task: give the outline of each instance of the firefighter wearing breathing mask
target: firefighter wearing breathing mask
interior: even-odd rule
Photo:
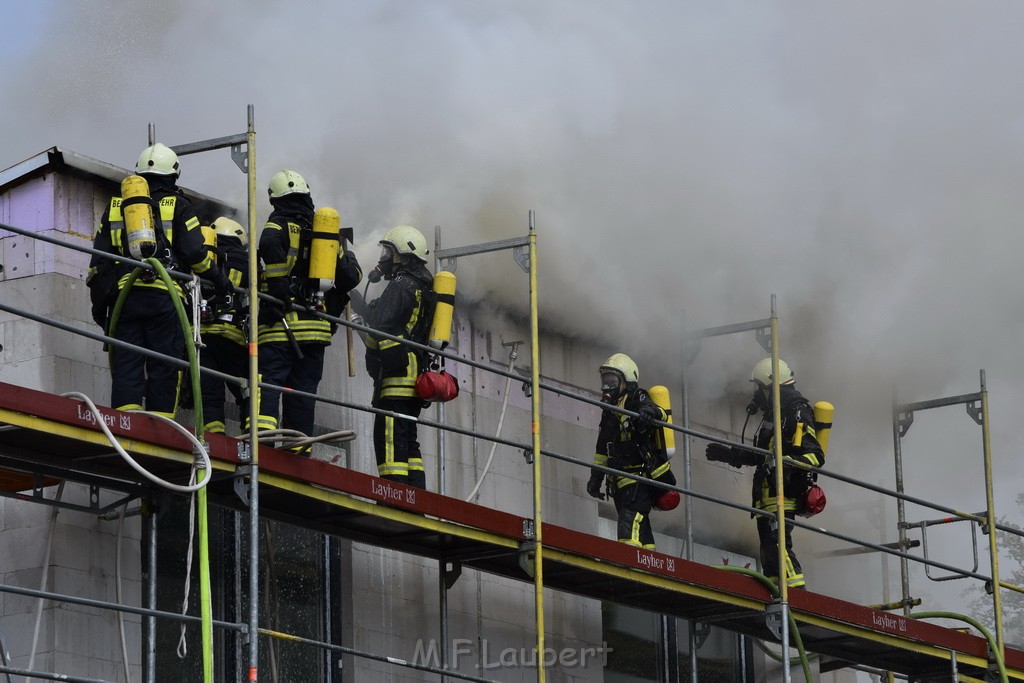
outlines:
[[[94,248],[107,253],[142,260],[155,257],[166,269],[195,273],[211,283],[217,294],[230,292],[230,282],[208,255],[194,207],[177,186],[179,163],[176,153],[160,142],[143,150],[136,165],[136,175],[127,177],[122,184],[122,196],[113,198],[101,219],[94,241]],[[172,299],[163,281],[150,270],[143,271],[128,292],[117,321],[109,320],[112,307],[135,266],[93,255],[87,278],[94,321],[106,330],[115,321],[114,338],[176,358],[185,356],[185,337]],[[111,405],[119,410],[145,409],[172,418],[177,410],[181,373],[177,366],[124,349],[113,350]],[[182,295],[181,285],[175,281],[175,290]]]
[[[384,279],[387,284],[382,294],[370,303],[366,326],[385,333],[426,345],[430,322],[427,301],[434,280],[426,266],[428,250],[425,238],[419,230],[410,226],[398,226],[387,232],[379,243],[382,248],[380,261],[367,277],[372,283]],[[367,371],[374,380],[372,406],[416,418],[423,408],[423,401],[416,395],[415,384],[424,360],[424,353],[388,338],[367,334],[365,338]],[[426,488],[425,472],[417,434],[417,422],[376,413],[374,424],[374,445],[379,477],[420,488]]]
[[[795,374],[786,362],[779,360],[780,401],[783,455],[819,468],[823,463],[823,451],[816,437],[814,416],[811,404],[795,387]],[[770,513],[777,513],[775,462],[774,456],[767,456],[711,442],[706,449],[707,460],[724,462],[734,467],[755,466],[752,489],[752,506]],[[753,446],[771,451],[774,446],[774,422],[771,397],[772,385],[772,358],[764,358],[755,365],[749,380],[756,385],[755,393],[747,408],[748,415],[762,414],[762,420],[753,440]],[[762,572],[777,583],[779,575],[777,519],[773,516],[756,515],[760,546]],[[784,513],[787,520],[792,520],[797,512],[798,498],[807,489],[809,472],[794,467],[784,467]],[[805,587],[805,578],[792,546],[792,524],[787,522],[785,535],[786,551],[785,555],[787,582],[790,588]]]
[[[200,329],[205,347],[199,358],[202,367],[240,378],[248,378],[247,326],[247,310],[246,303],[236,291],[222,296],[213,292],[204,304]],[[248,233],[238,222],[225,216],[220,216],[209,226],[215,237],[215,243],[212,247],[218,265],[235,288],[248,289]],[[231,393],[240,412],[240,422],[247,420],[249,414],[248,401],[239,385],[205,373],[201,377],[201,384],[204,426],[206,432],[225,433],[225,387]]]
[[[650,520],[651,510],[663,489],[643,484],[645,477],[673,486],[677,483],[668,461],[655,444],[655,433],[659,428],[651,420],[667,421],[667,415],[638,384],[639,375],[636,363],[627,354],[615,353],[600,366],[602,402],[639,414],[636,418],[609,410],[603,410],[594,459],[595,464],[626,472],[634,476],[607,474],[599,470],[592,470],[587,486],[588,495],[604,500],[603,484],[607,481],[607,489],[615,505],[618,517],[617,536],[619,542],[654,550],[655,543]]]
[[[335,331],[329,321],[308,310],[319,307],[312,297],[309,276],[315,210],[309,186],[303,177],[295,171],[285,169],[273,174],[267,191],[273,209],[259,240],[258,253],[264,267],[259,290],[275,298],[275,303],[262,299],[259,303],[259,365],[263,382],[315,394],[322,378],[325,352]],[[261,389],[258,416],[258,430],[291,429],[313,436],[316,399],[268,389]],[[327,293],[326,313],[337,316],[348,301],[348,292],[360,282],[363,274],[353,253],[338,251],[332,290]]]

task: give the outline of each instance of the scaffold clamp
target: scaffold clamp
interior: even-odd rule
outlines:
[[[250,507],[250,490],[251,466],[247,465],[243,465],[237,468],[234,476],[233,487],[235,493],[246,507]]]
[[[765,625],[780,642],[782,637],[782,604],[778,602],[774,602],[766,606],[765,615]]]
[[[242,440],[238,440],[236,448],[236,456],[240,462],[245,463],[251,462],[251,453],[248,442]]]
[[[908,412],[898,412],[896,418],[899,438],[903,438],[907,434],[914,421],[914,414],[912,410]]]
[[[982,426],[983,422],[983,417],[982,410],[977,401],[969,401],[965,403],[965,408],[968,415],[977,425]]]
[[[712,632],[712,628],[711,624],[703,622],[696,621],[691,623],[691,626],[694,636],[696,648],[701,648]]]
[[[534,455],[532,447],[531,448],[527,448],[523,450],[523,455],[525,460],[527,464],[533,464],[534,460]]]
[[[446,589],[451,589],[462,575],[462,563],[450,561],[445,561],[443,561],[442,568],[444,583]]]
[[[523,541],[519,543],[518,558],[518,563],[523,572],[532,579],[535,575],[535,557],[536,545],[535,541],[530,540],[528,541]]]

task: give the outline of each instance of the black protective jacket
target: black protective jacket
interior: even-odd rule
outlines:
[[[173,177],[154,176],[150,174],[145,177],[149,183],[150,197],[158,204],[156,220],[162,225],[158,243],[166,243],[171,252],[165,265],[174,269],[193,272],[206,277],[216,270],[205,246],[198,219],[190,201],[177,187]],[[135,266],[93,255],[87,277],[95,317],[106,307],[113,304],[120,284]],[[120,214],[120,197],[115,197],[103,215],[94,239],[94,248],[114,255],[129,256],[123,221],[111,221],[111,214]],[[148,277],[135,280],[135,286],[165,289],[162,280]]]
[[[594,459],[595,464],[634,473],[638,476],[654,479],[674,486],[676,482],[668,461],[656,446],[655,437],[657,425],[649,425],[639,430],[631,417],[605,409],[602,413]],[[618,406],[626,410],[638,412],[646,405],[656,406],[645,390],[638,388],[626,394],[619,402]],[[637,482],[636,478],[609,475],[612,491],[618,491]],[[662,422],[668,417],[659,407]],[[602,476],[602,472],[593,469],[593,476]]]
[[[274,210],[268,219],[260,238],[258,252],[264,267],[261,285],[261,291],[289,304],[309,305],[306,288],[308,283],[310,242],[312,238],[313,204],[308,195],[294,194],[273,201]],[[346,252],[339,255],[335,276],[335,286],[325,297],[326,313],[338,317],[348,300],[348,292],[360,282],[363,274],[353,253]],[[286,319],[293,335],[299,344],[330,344],[336,325],[304,310],[295,309],[286,312]],[[260,343],[288,343],[288,336],[283,325],[278,322],[272,325],[260,325]]]
[[[428,299],[432,290],[433,277],[423,263],[400,266],[380,297],[370,303],[366,326],[385,333],[422,344],[426,344],[431,312]],[[422,352],[395,341],[371,334],[366,337],[366,361],[368,373],[375,379],[375,395],[379,398],[409,398],[415,396],[415,382],[424,359]]]
[[[804,462],[815,467],[821,467],[824,463],[824,456],[816,437],[814,416],[810,403],[792,384],[780,385],[782,444],[783,456]],[[737,464],[756,466],[752,489],[752,506],[768,511],[777,511],[776,499],[775,462],[773,458],[734,448]],[[814,479],[814,474],[798,468],[786,466],[784,470],[785,511],[797,510],[798,499]],[[767,450],[773,450],[774,423],[772,407],[769,403],[765,410],[761,423],[754,437],[753,445]]]

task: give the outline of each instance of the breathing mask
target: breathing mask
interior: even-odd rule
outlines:
[[[616,372],[607,371],[601,373],[601,385],[602,401],[610,403],[616,403],[624,392],[625,384],[622,375]]]
[[[370,272],[367,276],[368,282],[374,283],[379,282],[382,278],[389,281],[394,275],[394,270],[397,258],[397,253],[393,246],[389,244],[383,244],[380,259],[376,266]]]

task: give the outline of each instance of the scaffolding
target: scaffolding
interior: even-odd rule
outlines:
[[[996,530],[1022,535],[1017,529],[995,523],[984,370],[979,394],[905,405],[893,403],[897,482],[895,491],[783,458],[780,438],[771,452],[690,428],[685,368],[695,359],[700,339],[752,330],[773,360],[773,378],[779,377],[778,316],[773,295],[769,319],[690,332],[684,338],[682,424],[656,423],[683,435],[684,473],[682,486],[649,485],[679,492],[685,500],[685,557],[679,558],[599,538],[543,521],[541,504],[543,458],[614,474],[619,472],[542,447],[540,402],[543,391],[635,418],[635,414],[541,380],[536,266],[537,238],[534,212],[529,213],[528,236],[474,246],[440,249],[440,230],[435,234],[436,264],[454,268],[457,257],[510,249],[529,276],[531,441],[527,444],[444,423],[443,408],[437,420],[416,420],[438,431],[439,493],[412,489],[336,465],[299,459],[258,442],[255,400],[250,402],[250,431],[246,440],[212,434],[207,436],[212,472],[210,495],[226,507],[247,511],[248,612],[246,621],[212,620],[212,628],[235,634],[248,649],[247,681],[259,680],[258,636],[311,646],[462,680],[488,680],[450,669],[446,648],[440,668],[259,627],[259,544],[261,518],[282,519],[320,532],[438,560],[439,628],[447,648],[447,593],[465,567],[534,584],[536,653],[545,653],[544,587],[597,599],[625,603],[662,614],[663,653],[675,636],[668,615],[718,626],[746,636],[787,644],[799,636],[808,649],[846,662],[914,676],[985,676],[998,665],[1008,679],[1024,680],[1024,653],[1003,643],[1000,589],[1022,590],[999,579]],[[784,560],[777,595],[751,578],[693,562],[692,499],[700,499],[758,515],[778,516],[780,554],[785,547],[782,500],[773,514],[694,490],[691,478],[690,437],[752,451],[775,461],[781,499],[783,465],[798,467],[896,499],[899,511],[899,544],[875,544],[794,519],[790,525],[900,558],[903,617],[806,591],[787,591]],[[19,499],[68,506],[42,496],[49,481],[71,480],[124,495],[111,505],[87,508],[104,514],[147,493],[145,483],[125,467],[104,459],[110,447],[97,422],[82,421],[74,400],[12,385],[0,385],[0,468],[29,476]],[[982,426],[988,510],[974,515],[908,496],[903,489],[899,446],[916,410],[967,402],[969,414]],[[532,466],[533,516],[525,518],[448,497],[444,488],[445,433],[496,442],[524,452]],[[911,618],[908,561],[981,581],[992,588],[996,638],[992,641]],[[963,569],[910,553],[903,502],[911,502],[981,526],[989,536],[990,574]],[[125,422],[115,410],[99,409],[112,432],[158,476],[173,478],[196,457],[190,445],[174,430],[143,414]],[[147,620],[146,680],[155,680],[156,618],[197,624],[202,618],[157,610],[155,573],[156,525],[152,516],[146,532],[150,568],[145,608],[5,585],[0,591],[141,615]],[[173,147],[179,155],[231,147],[232,157],[247,176],[249,245],[256,245],[254,116],[249,106],[247,133]],[[258,300],[271,297],[250,295],[249,378],[220,377],[248,388],[258,387],[304,396],[347,409],[409,419],[398,413],[258,382]],[[127,348],[183,366],[187,363],[0,302],[2,311],[104,343]],[[376,335],[519,383],[522,375],[372,330]],[[110,255],[2,223],[0,229],[94,255]],[[15,669],[4,655],[0,673],[83,681],[91,679]],[[371,332],[370,328],[344,318],[317,314],[352,331]],[[780,432],[778,379],[771,387],[776,434]],[[257,282],[256,249],[250,249],[250,283]],[[536,658],[537,681],[546,680],[544,658]],[[696,658],[697,629],[691,627],[691,658]],[[664,662],[668,680],[678,680],[679,672]],[[790,681],[789,666],[782,666],[783,679]],[[147,264],[117,257],[140,268]],[[936,522],[920,522],[922,532]]]

